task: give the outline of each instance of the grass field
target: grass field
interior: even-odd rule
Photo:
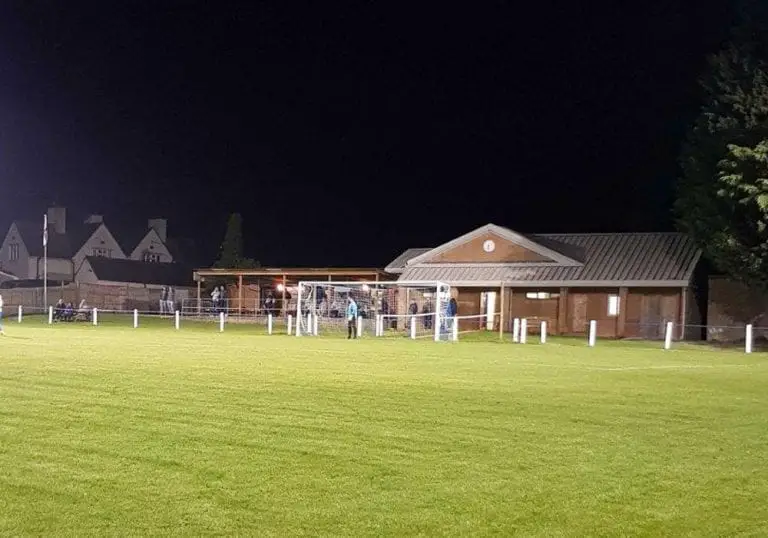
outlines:
[[[414,535],[637,536],[768,536],[768,362],[764,355],[600,343],[592,350],[581,342],[555,341],[544,346],[491,343],[321,339],[252,335],[246,326],[218,333],[214,325],[185,325],[182,331],[151,323],[136,330],[116,326],[48,326],[8,323],[0,344],[0,535],[100,535],[410,536]]]

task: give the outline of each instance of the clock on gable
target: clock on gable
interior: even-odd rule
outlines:
[[[495,243],[493,240],[489,239],[483,243],[483,250],[488,253],[493,252],[495,249]]]

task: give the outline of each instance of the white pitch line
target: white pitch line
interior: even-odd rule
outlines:
[[[761,363],[748,364],[716,365],[666,365],[648,366],[606,367],[601,367],[597,366],[571,363],[566,364],[530,363],[516,362],[516,364],[526,366],[533,366],[551,368],[568,368],[592,371],[631,371],[654,370],[674,370],[697,369],[715,369],[736,368],[761,366]]]

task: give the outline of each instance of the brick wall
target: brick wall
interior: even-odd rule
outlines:
[[[105,310],[122,310],[159,311],[160,286],[147,286],[135,284],[117,284],[113,285],[80,283],[61,286],[52,286],[48,288],[48,301],[51,305],[56,303],[60,298],[67,302],[72,302],[76,307],[83,298],[89,306]],[[43,288],[0,289],[6,308],[10,310],[20,305],[27,308],[43,308]],[[176,288],[175,298],[178,303],[184,298],[193,296],[197,292],[192,288]]]

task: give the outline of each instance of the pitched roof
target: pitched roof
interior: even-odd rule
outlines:
[[[0,270],[0,282],[8,281],[9,280],[14,281],[18,281],[19,279],[17,276],[9,272]]]
[[[85,257],[97,279],[105,281],[177,286],[193,286],[192,269],[183,264],[175,263],[157,263],[126,259],[117,259],[90,256]]]
[[[546,286],[688,286],[701,253],[690,238],[681,233],[617,233],[613,234],[546,234],[525,236],[532,241],[561,246],[565,249],[576,249],[583,253],[583,263],[576,265],[527,263],[523,264],[451,264],[447,263],[437,264],[408,264],[399,279],[406,280],[418,280],[441,281],[456,285],[499,285],[502,281],[506,285],[523,287]]]
[[[582,262],[581,258],[575,259],[564,253],[569,251],[573,254],[582,255],[581,251],[576,251],[573,246],[555,243],[546,239],[539,242],[532,240],[528,237],[503,227],[489,223],[485,225],[411,259],[407,264],[418,264],[436,255],[450,250],[480,236],[490,233],[537,253],[556,263],[564,265],[578,265]]]
[[[385,271],[391,273],[397,273],[402,272],[408,262],[414,258],[432,250],[431,248],[410,248],[403,252],[388,265],[386,266]]]
[[[48,257],[53,258],[72,258],[77,252],[101,225],[99,222],[94,224],[82,224],[68,227],[66,234],[57,234],[49,227],[48,246]],[[29,221],[15,221],[14,223],[29,254],[36,257],[43,256],[42,233],[42,224]]]

